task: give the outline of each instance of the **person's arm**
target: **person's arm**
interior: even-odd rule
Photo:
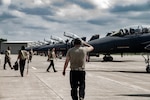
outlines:
[[[83,45],[88,47],[88,50],[89,52],[93,50],[95,48],[93,46],[89,44],[84,41],[82,41]]]
[[[26,51],[27,57],[27,63],[29,63],[29,53],[30,52]]]
[[[18,60],[19,58],[20,60],[20,55],[21,51],[19,51],[18,53],[17,62]]]
[[[6,56],[9,60],[9,53],[7,49],[5,52],[5,58]]]
[[[53,54],[53,57],[56,61],[57,59],[57,57],[55,51]]]
[[[70,60],[70,59],[67,55],[65,62],[63,72],[62,74],[65,76],[66,69]]]

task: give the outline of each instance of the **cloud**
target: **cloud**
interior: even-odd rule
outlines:
[[[24,8],[19,11],[23,12],[27,14],[36,15],[42,15],[40,16],[45,15],[52,15],[54,13],[49,9],[51,8],[45,8],[38,7],[34,8]]]
[[[101,9],[106,9],[110,7],[110,0],[88,0],[89,2],[96,6],[96,8]]]
[[[67,5],[63,8],[59,9],[57,9],[56,14],[56,16],[63,17],[65,17],[69,19],[70,21],[70,19],[75,20],[73,19],[78,20],[82,20],[80,19],[84,20],[85,17],[86,19],[85,15],[86,16],[88,17],[89,13],[88,10],[86,10],[82,8],[78,5],[74,4],[69,4],[71,5]]]
[[[34,0],[34,4],[37,5],[43,5],[44,4],[42,0]]]
[[[25,28],[29,28],[39,30],[44,30],[49,29],[44,27],[38,26],[25,26]]]
[[[65,31],[69,31],[75,33],[80,36],[87,36],[89,37],[97,33],[101,35],[101,36],[115,29],[134,24],[148,24],[150,23],[149,19],[150,11],[150,1],[148,0],[85,0],[31,0],[0,0],[0,10],[1,8],[0,15],[0,32],[1,37],[5,37],[12,40],[22,39],[25,40],[29,40],[31,39],[36,41],[52,35],[54,35],[63,37],[63,32]],[[27,36],[24,35],[27,34]]]
[[[111,23],[115,22],[115,21],[108,18],[105,18],[101,19],[94,19],[88,20],[88,23],[98,25],[109,25]]]
[[[0,0],[0,5],[9,6],[11,4],[11,0]]]
[[[150,3],[149,2],[144,4],[140,4],[136,5],[138,4],[133,4],[125,6],[116,6],[112,9],[109,10],[112,12],[116,12],[114,13],[118,12],[122,12],[121,13],[135,11],[135,12],[142,11],[150,11]]]
[[[65,20],[56,18],[51,17],[47,16],[43,16],[42,18],[47,21],[52,22],[63,23],[67,22]]]
[[[71,0],[73,1],[70,0],[68,4],[75,4],[79,6],[84,9],[94,9],[96,7],[94,5],[89,2],[85,2],[84,0]]]
[[[13,18],[17,18],[16,17],[8,13],[5,12],[1,14],[0,17],[0,21]]]

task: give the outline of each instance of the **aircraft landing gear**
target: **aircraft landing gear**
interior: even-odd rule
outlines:
[[[149,74],[150,72],[150,65],[147,65],[146,70]]]
[[[105,55],[103,58],[103,61],[113,61],[113,57],[109,55]]]
[[[147,56],[147,59],[142,55],[144,57],[145,61],[146,64],[147,62],[146,71],[148,73],[150,73],[150,67],[149,62],[150,64],[149,53]]]

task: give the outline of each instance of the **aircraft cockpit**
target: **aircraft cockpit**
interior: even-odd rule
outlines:
[[[120,29],[119,31],[112,32],[107,34],[106,36],[114,36],[123,37],[124,36],[136,34],[136,35],[139,34],[143,34],[150,33],[150,26],[149,28],[140,26],[136,27],[132,27]]]

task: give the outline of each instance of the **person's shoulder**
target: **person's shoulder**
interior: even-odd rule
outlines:
[[[25,50],[20,50],[23,51],[28,52]]]
[[[6,52],[10,51],[8,50],[4,51]]]
[[[20,50],[20,52],[25,52],[26,53],[28,51],[24,50]]]
[[[73,47],[68,50],[68,51],[72,51],[76,48],[74,47]]]
[[[28,53],[28,51],[26,50],[23,51],[26,53]]]
[[[74,50],[73,46],[72,48],[68,49],[67,54],[68,52],[68,54]]]
[[[5,53],[9,53],[9,50],[6,50]]]

